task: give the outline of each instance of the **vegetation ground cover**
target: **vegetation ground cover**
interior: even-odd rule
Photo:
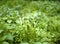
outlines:
[[[33,1],[27,0],[28,1],[24,0],[26,1],[22,0],[9,0],[9,1],[7,0],[3,1],[5,0],[1,0],[0,3],[0,44],[59,44],[60,42],[60,2],[58,1],[47,1],[49,0],[45,1],[39,1],[41,0],[37,1]]]

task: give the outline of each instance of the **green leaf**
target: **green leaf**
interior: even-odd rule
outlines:
[[[30,44],[26,42],[22,42],[24,43],[20,43],[23,44]]]
[[[13,41],[13,37],[12,34],[8,33],[10,34],[8,34],[6,39],[9,40]]]
[[[1,44],[10,44],[8,42],[4,42]]]
[[[2,31],[4,30],[0,30],[0,33],[4,32]]]
[[[35,44],[43,44],[40,42],[35,42]]]
[[[13,21],[11,20],[7,20],[8,23],[11,23]]]

